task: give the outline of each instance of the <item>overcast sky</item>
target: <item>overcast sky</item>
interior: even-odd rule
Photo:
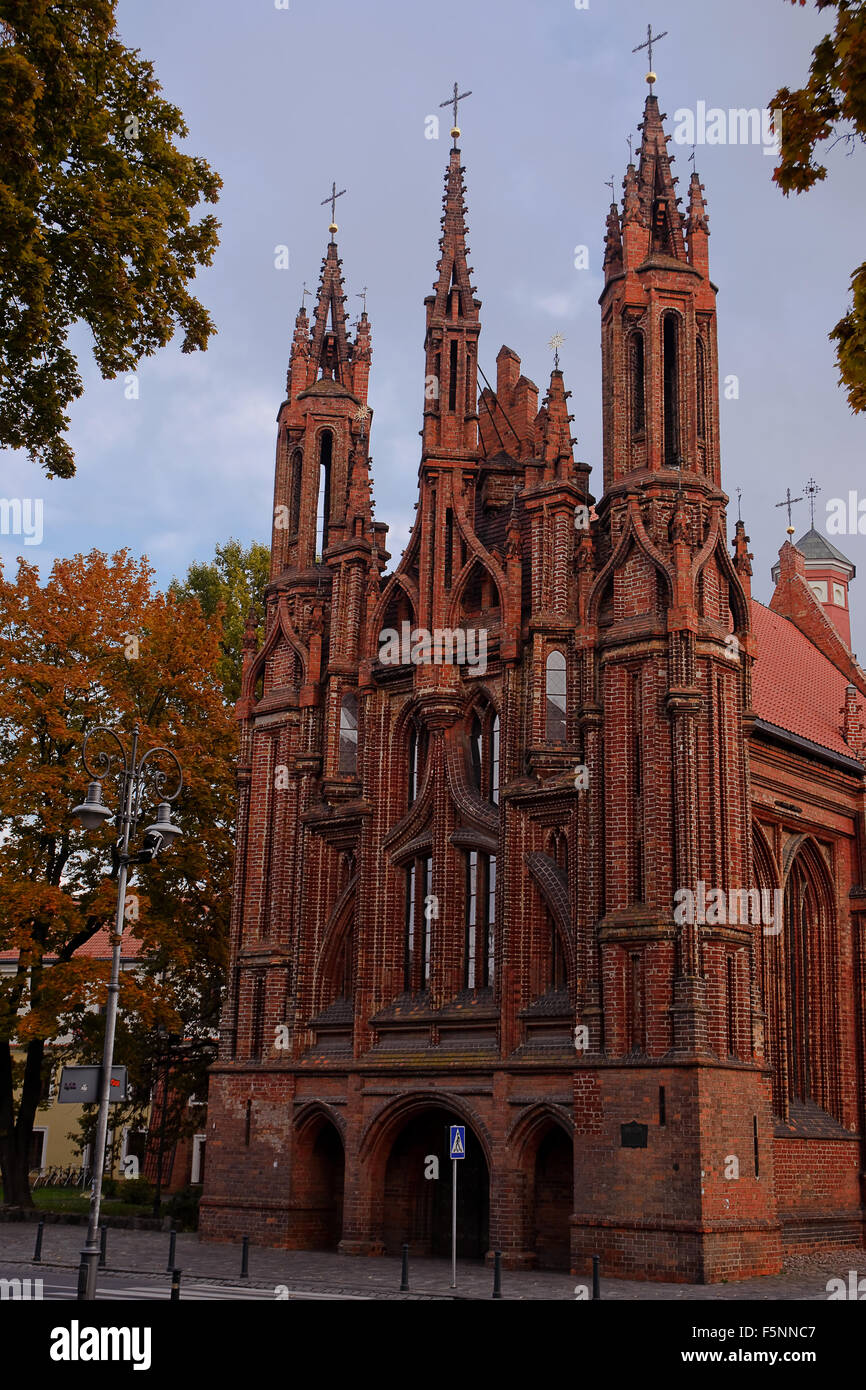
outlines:
[[[610,176],[619,190],[645,97],[646,54],[632,55],[651,16],[655,31],[668,30],[654,55],[659,100],[671,134],[678,109],[765,107],[779,86],[802,84],[812,48],[834,17],[777,0],[652,0],[591,0],[579,10],[573,0],[370,0],[233,0],[120,0],[120,37],[152,60],[167,97],[183,109],[191,133],[186,148],[207,158],[223,178],[221,247],[196,284],[220,331],[207,352],[182,357],[175,344],[140,365],[138,400],[126,399],[124,379],[102,382],[80,334],[86,394],[71,410],[77,477],[49,482],[24,458],[0,452],[0,495],[44,500],[44,544],[23,546],[21,537],[0,536],[6,571],[20,552],[46,572],[55,556],[125,546],[149,556],[163,585],[228,537],[270,540],[275,416],[283,397],[289,343],[303,283],[316,288],[330,211],[320,206],[334,179],[349,191],[338,201],[339,244],[353,318],[364,286],[372,325],[373,468],[377,517],[390,523],[394,563],[407,539],[416,494],[424,371],[424,299],[434,279],[450,114],[438,110],[456,80],[473,93],[460,108],[473,276],[482,304],[481,366],[491,381],[502,342],[521,355],[524,371],[544,389],[551,365],[547,342],[555,330],[566,335],[562,355],[580,457],[592,464],[595,495],[601,492],[601,375],[598,301]],[[718,287],[720,373],[739,377],[739,400],[721,400],[723,484],[734,501],[738,485],[755,558],[754,593],[768,602],[771,566],[785,537],[786,515],[773,504],[814,475],[821,487],[815,522],[823,527],[827,501],[865,487],[863,417],[852,416],[838,382],[828,332],[847,309],[849,274],[862,258],[866,205],[864,150],[833,149],[824,185],[786,200],[771,181],[774,160],[757,145],[705,144],[695,152],[710,212],[710,273]],[[831,537],[861,570],[852,587],[853,645],[866,660],[866,536]],[[684,193],[690,149],[670,143]],[[440,139],[425,139],[425,117],[442,116]],[[589,247],[589,269],[575,270],[574,248]],[[289,246],[289,269],[275,269],[275,247]],[[794,508],[798,536],[808,527],[808,507]]]

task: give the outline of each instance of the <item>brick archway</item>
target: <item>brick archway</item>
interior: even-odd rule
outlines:
[[[490,1171],[488,1138],[482,1124],[460,1103],[445,1095],[435,1101],[429,1094],[404,1097],[373,1124],[362,1146],[370,1155],[373,1235],[388,1254],[398,1254],[403,1243],[408,1241],[412,1254],[443,1257],[450,1253],[451,1229],[452,1167],[448,1153],[449,1128],[453,1123],[466,1124],[466,1158],[459,1163],[457,1252],[459,1258],[485,1258],[489,1245]],[[425,1178],[426,1159],[437,1157],[439,1178]]]
[[[292,1242],[295,1248],[317,1250],[336,1250],[342,1236],[345,1177],[345,1156],[343,1139],[338,1122],[321,1107],[306,1108],[298,1118],[296,1140],[293,1158],[293,1193],[296,1213],[295,1238]]]
[[[572,1128],[568,1118],[555,1107],[540,1104],[524,1115],[509,1136],[509,1143],[517,1152],[524,1196],[523,1260],[540,1268],[569,1269],[571,1262],[571,1219],[574,1208],[574,1148]]]

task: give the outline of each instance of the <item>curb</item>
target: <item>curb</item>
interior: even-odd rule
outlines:
[[[352,1286],[330,1286],[322,1284],[305,1284],[287,1275],[270,1283],[250,1279],[242,1287],[266,1291],[273,1289],[276,1283],[288,1282],[300,1292],[309,1293],[336,1293],[371,1297],[371,1288],[364,1289]],[[433,1291],[419,1290],[406,1294],[377,1287],[372,1293],[374,1300],[377,1294],[384,1294],[389,1300],[414,1301],[431,1299],[480,1301],[475,1295],[467,1294],[440,1293]],[[34,1265],[32,1260],[3,1256],[1,1262],[6,1265],[19,1265],[29,1267],[38,1271],[63,1270],[74,1271],[79,1268],[78,1263],[51,1261],[43,1261],[38,1265]],[[169,1276],[168,1271],[148,1271],[137,1268],[108,1266],[99,1271],[102,1276],[132,1275],[156,1281],[166,1281]],[[183,1268],[184,1280],[210,1284],[216,1287],[238,1287],[238,1277],[199,1274],[188,1268]]]

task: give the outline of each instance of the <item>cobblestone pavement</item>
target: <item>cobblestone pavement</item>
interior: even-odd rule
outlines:
[[[249,1246],[249,1284],[264,1289],[286,1284],[290,1290],[353,1294],[376,1298],[429,1297],[487,1299],[492,1296],[493,1270],[478,1263],[458,1262],[457,1293],[450,1289],[451,1268],[448,1260],[416,1258],[410,1261],[410,1294],[399,1294],[401,1263],[397,1258],[344,1257],[333,1253],[289,1251]],[[866,1277],[866,1250],[848,1247],[790,1260],[783,1274],[716,1285],[670,1284],[601,1278],[601,1295],[605,1300],[827,1300],[827,1279],[841,1276],[847,1283],[850,1269]],[[30,1273],[77,1266],[86,1228],[51,1224],[45,1225],[41,1266],[32,1266],[36,1229],[33,1222],[0,1223],[0,1261]],[[168,1233],[109,1229],[106,1274],[134,1274],[167,1284]],[[190,1279],[238,1285],[241,1265],[241,1246],[203,1242],[194,1234],[178,1234],[174,1264]],[[590,1278],[549,1271],[503,1271],[502,1298],[514,1300],[574,1300],[576,1285],[589,1286]]]

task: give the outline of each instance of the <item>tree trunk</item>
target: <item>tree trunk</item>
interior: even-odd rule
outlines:
[[[26,1147],[19,1145],[14,1136],[11,1145],[5,1141],[0,1141],[0,1171],[2,1171],[4,1205],[10,1205],[31,1208],[35,1206],[29,1186],[29,1139]]]
[[[24,1073],[16,1117],[12,1062],[12,1043],[8,1040],[0,1041],[0,1171],[2,1175],[4,1204],[33,1207],[34,1203],[29,1188],[29,1163],[35,1119],[41,1092],[41,1077],[44,1052],[44,1040],[34,1038],[27,1046]]]

